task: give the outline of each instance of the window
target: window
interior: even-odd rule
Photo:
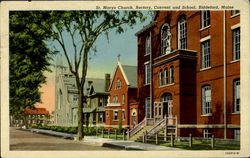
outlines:
[[[115,86],[115,88],[116,90],[121,89],[121,81],[119,80],[117,80]]]
[[[233,42],[233,60],[239,60],[240,58],[240,28],[235,28],[237,29],[232,30]]]
[[[210,40],[207,40],[201,43],[202,59],[201,58],[202,62],[202,68],[206,68],[210,67]]]
[[[161,45],[162,43],[161,47],[162,51],[161,49],[161,55],[167,54],[171,52],[171,37],[170,28],[168,24],[164,24],[162,27],[161,34]]]
[[[122,104],[125,104],[125,94],[123,94],[122,97]]]
[[[103,113],[99,113],[99,117],[98,121],[101,122],[103,122],[103,116],[104,114]]]
[[[207,128],[203,130],[203,134],[204,138],[210,138],[211,136],[211,129]]]
[[[118,96],[114,96],[113,99],[113,103],[118,103]]]
[[[73,101],[77,101],[78,100],[78,96],[77,95],[73,95]]]
[[[169,70],[170,72],[170,83],[174,83],[174,67],[172,65]]]
[[[151,73],[150,64],[148,63],[146,64],[145,65],[145,84],[150,84],[151,82],[150,77],[151,79]]]
[[[103,107],[102,106],[104,105],[103,100],[103,98],[99,98],[99,106]]]
[[[235,80],[233,84],[234,84],[234,107],[233,111],[237,113],[241,112],[240,111],[240,79],[236,79],[238,80]]]
[[[122,111],[122,120],[125,120],[126,118],[125,111]]]
[[[186,49],[187,47],[187,28],[186,19],[184,15],[183,15],[179,18],[178,23],[178,48],[181,49]]]
[[[118,111],[112,111],[114,112],[113,115],[113,120],[116,120],[114,121],[118,120]]]
[[[159,73],[159,86],[163,85],[163,77],[162,70],[160,70]]]
[[[149,34],[146,38],[145,45],[145,55],[146,55],[150,54],[151,50],[151,38]]]
[[[145,107],[146,111],[145,109],[146,117],[147,118],[151,118],[151,109],[150,104],[151,106],[150,101],[150,97],[146,97],[148,98],[145,98],[145,105],[146,109]]]
[[[234,129],[234,139],[236,140],[240,140],[240,129]]]
[[[231,13],[232,16],[240,13],[240,10],[232,10]]]
[[[165,84],[168,84],[169,83],[168,74],[168,68],[165,68],[164,71],[164,76]]]
[[[202,16],[201,14],[202,20],[201,19],[202,22],[202,28],[206,27],[210,25],[210,12],[208,11],[201,11]]]
[[[208,86],[204,86],[202,89],[202,113],[203,115],[210,114],[211,114],[211,86],[207,85]]]

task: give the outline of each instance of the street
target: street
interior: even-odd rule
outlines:
[[[37,151],[42,150],[78,150],[76,151],[83,150],[89,150],[87,151],[94,150],[110,150],[115,150],[115,149],[104,147],[97,146],[85,143],[72,140],[62,139],[64,138],[59,138],[51,136],[34,133],[27,131],[25,131],[19,130],[13,127],[10,127],[10,150],[37,150]]]

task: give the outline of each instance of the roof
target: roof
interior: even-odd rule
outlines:
[[[155,25],[155,23],[156,22],[152,21],[151,22],[142,28],[142,29],[135,33],[135,36],[137,36],[149,29]]]
[[[129,87],[133,87],[133,88],[137,87],[137,66],[127,65],[123,65],[119,62],[118,62],[116,70],[117,70],[118,66],[119,67],[121,71],[126,83]],[[110,89],[111,88],[114,78],[115,74],[114,72],[113,77],[110,85]]]
[[[124,69],[125,76],[126,76],[128,81],[128,85],[130,85],[132,87],[137,87],[137,66],[123,65],[122,64],[123,71]]]
[[[42,114],[49,115],[49,112],[45,109],[47,108],[38,108],[32,109],[26,108],[25,111],[26,114]]]
[[[105,92],[105,81],[104,79],[92,78],[86,78],[85,80],[84,89],[84,93],[88,87],[89,89],[88,81],[92,81],[92,85],[94,89],[95,93],[101,93]]]
[[[86,78],[85,81],[84,88],[84,92],[86,92],[89,87],[89,83],[87,82],[92,81],[92,85],[94,89],[95,93],[101,93],[105,92],[105,79],[95,78]],[[74,88],[77,91],[76,81],[74,76],[72,74],[72,77],[70,77],[66,76],[68,77],[64,76],[69,74],[64,74],[63,79],[64,83],[68,88],[69,89],[73,90]]]

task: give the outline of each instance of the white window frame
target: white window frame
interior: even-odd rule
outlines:
[[[211,128],[207,128],[203,129],[203,137],[206,138],[211,138],[212,134],[211,132]]]
[[[147,62],[143,65],[145,65],[145,83],[146,85],[151,83],[151,73],[150,62]]]
[[[163,74],[162,69],[160,69],[159,74],[159,86],[162,86],[163,84]]]
[[[115,84],[115,90],[121,89],[122,85],[121,87],[121,80],[118,79]]]
[[[164,71],[164,80],[166,85],[169,84],[169,77],[168,68],[165,68]]]
[[[210,43],[210,39],[206,40],[201,43],[201,68],[204,69],[211,67],[211,61],[210,63],[211,57]]]
[[[170,84],[174,83],[174,66],[170,66],[169,71],[170,74],[169,81]]]
[[[151,111],[151,102],[150,97],[146,97],[145,100],[145,117],[147,118],[151,118],[152,113],[151,115],[152,112]]]
[[[212,106],[212,98],[211,94],[212,96],[211,90],[212,92],[211,87],[210,85],[206,85],[202,87],[202,115],[210,115],[212,112],[211,108]],[[210,94],[207,93],[211,92],[210,93]]]
[[[151,34],[150,34],[148,35],[147,36],[145,42],[145,55],[147,55],[151,54]]]
[[[118,110],[115,110],[113,111],[113,121],[118,121]],[[116,118],[117,117],[117,118]],[[115,118],[116,118],[116,119]]]
[[[210,11],[201,11],[201,27],[204,28],[210,26]]]
[[[240,140],[240,129],[234,129],[234,139],[236,140]]]
[[[181,49],[187,49],[187,24],[186,19],[184,15],[181,15],[178,21],[178,48]]]
[[[233,87],[234,95],[233,93],[234,98],[233,96],[234,102],[234,107],[233,112],[236,113],[240,113],[240,79],[236,79],[236,81],[235,79],[233,83]]]
[[[236,60],[240,60],[240,27],[238,27],[232,30],[232,37],[233,41],[231,42],[233,42],[232,47],[233,45],[233,58],[234,62]]]

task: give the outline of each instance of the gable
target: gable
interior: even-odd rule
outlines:
[[[124,86],[128,86],[128,81],[127,83],[126,79],[124,75],[124,72],[123,71],[119,65],[117,65],[115,72],[112,78],[112,81],[110,85],[109,91],[113,90],[115,89],[115,85],[118,80],[122,81],[121,82],[122,87]]]

